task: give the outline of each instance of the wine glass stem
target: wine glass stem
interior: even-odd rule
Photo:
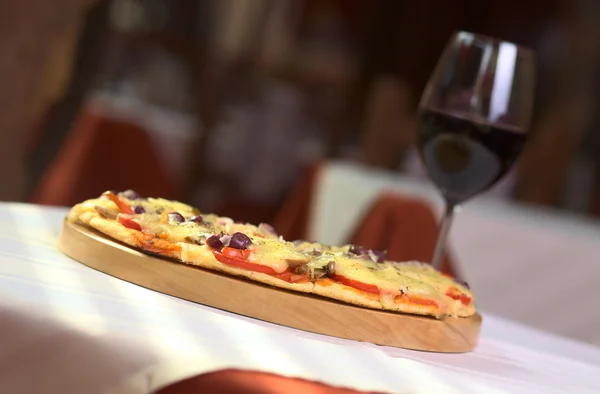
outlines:
[[[441,270],[445,250],[447,241],[447,237],[453,220],[456,206],[453,204],[447,204],[445,213],[443,218],[441,224],[431,262],[432,266],[437,269]]]

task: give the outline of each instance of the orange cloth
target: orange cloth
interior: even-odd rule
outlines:
[[[41,204],[70,206],[86,199],[93,198],[110,189],[117,190],[134,189],[142,195],[169,198],[177,198],[175,186],[164,169],[150,138],[145,131],[135,124],[103,117],[84,110],[53,163],[47,171],[31,198],[31,202]]]
[[[273,374],[252,371],[224,370],[194,377],[178,382],[159,390],[155,394],[194,394],[198,393],[207,394],[303,394],[355,394],[364,393],[355,390],[331,386],[301,379],[289,378]]]
[[[385,193],[377,199],[347,242],[364,246],[370,248],[388,251],[388,258],[399,261],[416,260],[429,261],[432,255],[438,232],[438,226],[434,213],[426,204],[418,200],[397,194]],[[307,238],[308,220],[314,187],[317,183],[322,164],[320,163],[311,167],[285,203],[273,223],[274,228],[286,239],[290,240]],[[446,257],[442,267],[444,272],[454,276],[456,272],[450,258]]]

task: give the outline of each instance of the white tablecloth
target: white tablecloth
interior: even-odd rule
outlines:
[[[457,264],[477,296],[478,306],[493,314],[561,335],[588,342],[600,346],[600,308],[598,304],[598,281],[600,277],[600,222],[585,218],[563,214],[547,209],[521,206],[487,196],[473,200],[463,205],[454,220],[449,243]],[[332,162],[323,168],[315,191],[309,238],[336,245],[345,241],[382,190],[393,190],[403,194],[412,195],[429,203],[439,215],[444,207],[439,194],[429,182],[344,162]]]
[[[62,255],[56,248],[57,236],[65,210],[17,204],[0,204],[0,393],[15,394],[28,393],[148,393],[162,385],[193,374],[230,367],[267,371],[365,390],[424,393],[600,393],[600,349],[524,327],[490,315],[485,315],[481,343],[473,353],[456,355],[436,354],[382,347],[313,334],[257,321],[159,294],[94,271]]]

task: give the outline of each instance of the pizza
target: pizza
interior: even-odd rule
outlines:
[[[269,224],[253,224],[236,222],[230,218],[205,212],[184,203],[160,198],[143,198],[131,189],[123,192],[107,191],[100,196],[74,205],[66,216],[69,222],[96,230],[108,237],[144,253],[228,275],[239,277],[282,289],[310,294],[363,307],[399,313],[433,316],[439,319],[447,317],[461,318],[473,315],[475,311],[472,294],[467,284],[441,273],[428,264],[414,261],[400,262],[387,260],[385,252],[370,249],[357,245],[330,246],[315,242],[283,240]]]

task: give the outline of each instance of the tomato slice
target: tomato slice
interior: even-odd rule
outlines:
[[[469,305],[472,301],[472,299],[467,295],[458,291],[455,287],[451,287],[446,293],[446,295],[455,300],[459,300],[463,305]]]
[[[220,262],[227,265],[248,270],[272,275],[276,273],[273,268],[259,264],[254,263],[247,261],[251,253],[248,249],[242,250],[228,247],[224,247],[220,252],[215,250],[212,251],[214,256]]]
[[[306,276],[296,274],[289,269],[279,274],[274,271],[271,267],[247,261],[251,253],[249,250],[241,250],[229,247],[224,247],[220,252],[213,249],[213,254],[219,262],[232,266],[248,270],[267,274],[284,281],[291,283],[305,283],[309,281]]]
[[[289,283],[305,283],[310,281],[306,275],[300,275],[295,273],[289,269],[280,274],[273,274],[272,276],[281,280],[285,281]]]
[[[110,198],[117,206],[120,212],[126,214],[134,214],[134,212],[127,202],[126,202],[110,191],[108,191],[103,193],[106,197]]]
[[[408,304],[428,306],[432,306],[440,308],[440,304],[438,301],[419,297],[404,294],[395,297],[395,303],[404,303]]]
[[[123,214],[118,214],[117,217],[117,222],[128,228],[140,231],[142,230],[141,226],[130,218],[122,215]]]
[[[154,234],[150,234],[142,232],[135,232],[131,234],[134,236],[142,250],[156,254],[161,256],[179,258],[181,257],[181,251],[182,247],[178,244],[173,243],[156,237]]]
[[[369,284],[362,282],[346,277],[342,275],[332,275],[332,279],[345,285],[356,288],[356,289],[375,294],[379,294],[379,288],[375,285]]]

